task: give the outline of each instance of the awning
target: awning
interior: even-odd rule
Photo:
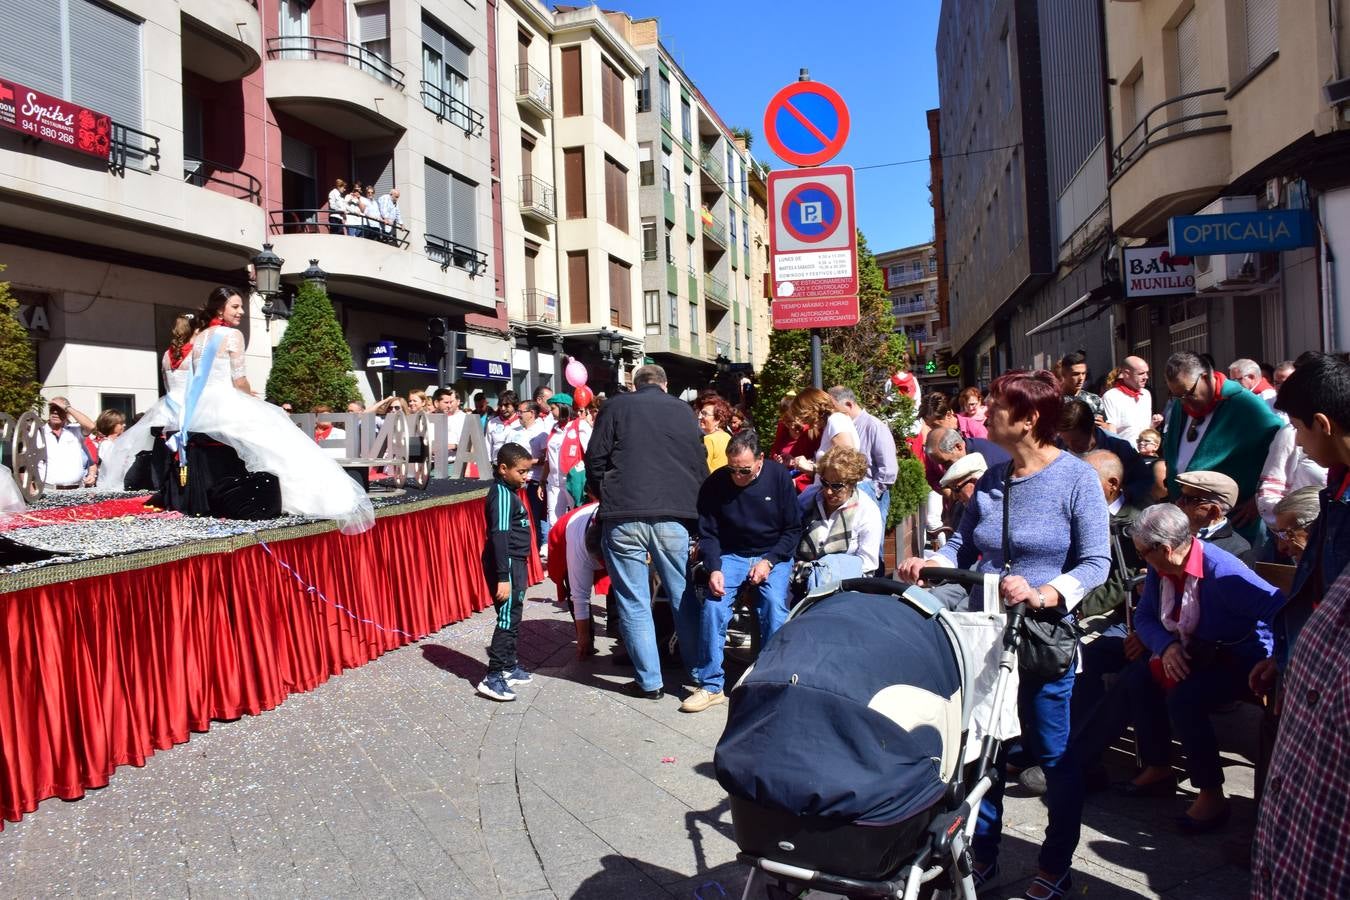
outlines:
[[[1114,294],[1112,288],[1107,285],[1100,285],[1082,296],[1043,322],[1026,332],[1027,338],[1048,329],[1063,318],[1078,310],[1090,301],[1099,300],[1104,297],[1110,297]]]

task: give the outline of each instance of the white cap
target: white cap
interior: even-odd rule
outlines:
[[[939,482],[941,487],[951,487],[962,483],[971,478],[980,478],[987,470],[988,466],[982,454],[978,453],[969,453],[951,465]]]

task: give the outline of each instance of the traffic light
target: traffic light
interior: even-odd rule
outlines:
[[[448,362],[451,366],[450,370],[452,383],[460,381],[464,377],[469,361],[469,354],[467,346],[467,333],[462,331],[450,332],[447,338],[449,349]]]
[[[445,357],[447,350],[447,337],[450,328],[448,319],[443,317],[433,317],[428,319],[427,328],[429,339],[429,358],[439,361]]]
[[[932,356],[929,356],[925,364],[925,373],[930,375],[937,373],[938,366],[936,358]]]

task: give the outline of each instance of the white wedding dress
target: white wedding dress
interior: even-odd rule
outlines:
[[[0,463],[0,515],[25,511],[27,506],[10,469]]]
[[[238,390],[232,381],[245,375],[244,340],[240,331],[226,326],[209,327],[193,339],[193,370],[202,370],[204,353],[218,333],[220,339],[204,385],[192,411],[189,432],[204,435],[233,448],[250,472],[270,472],[279,478],[283,511],[291,515],[338,520],[344,534],[356,534],[371,528],[375,519],[371,503],[359,485],[279,408]]]
[[[167,350],[160,362],[168,393],[153,405],[139,420],[110,443],[100,447],[97,486],[100,490],[123,491],[127,473],[139,452],[152,450],[155,440],[150,428],[161,427],[167,432],[177,431],[186,387],[193,370],[190,359],[184,359],[175,370],[171,363]]]

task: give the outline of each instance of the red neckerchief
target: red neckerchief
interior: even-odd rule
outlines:
[[[1117,381],[1115,385],[1116,388],[1131,399],[1136,401],[1141,395],[1141,391],[1134,389],[1130,387],[1122,381]]]
[[[169,355],[170,369],[177,370],[190,353],[192,349],[192,343],[188,342],[181,347],[177,353],[171,345],[169,351]]]
[[[1274,387],[1263,375],[1258,382],[1252,389],[1253,393],[1259,396],[1263,395],[1267,391],[1274,390]]]
[[[504,427],[509,426],[517,422],[519,418],[518,414],[514,414],[508,419],[498,419]]]
[[[316,442],[326,440],[330,435],[334,426],[331,424],[317,424],[315,428],[315,438]]]
[[[213,327],[222,326],[225,324],[222,318],[216,317],[210,320],[207,327]]]
[[[1214,392],[1209,405],[1203,409],[1195,411],[1189,408],[1184,402],[1182,407],[1187,416],[1193,419],[1203,419],[1209,416],[1223,400],[1222,391],[1227,378],[1222,373],[1214,372],[1210,374],[1213,379]]]

